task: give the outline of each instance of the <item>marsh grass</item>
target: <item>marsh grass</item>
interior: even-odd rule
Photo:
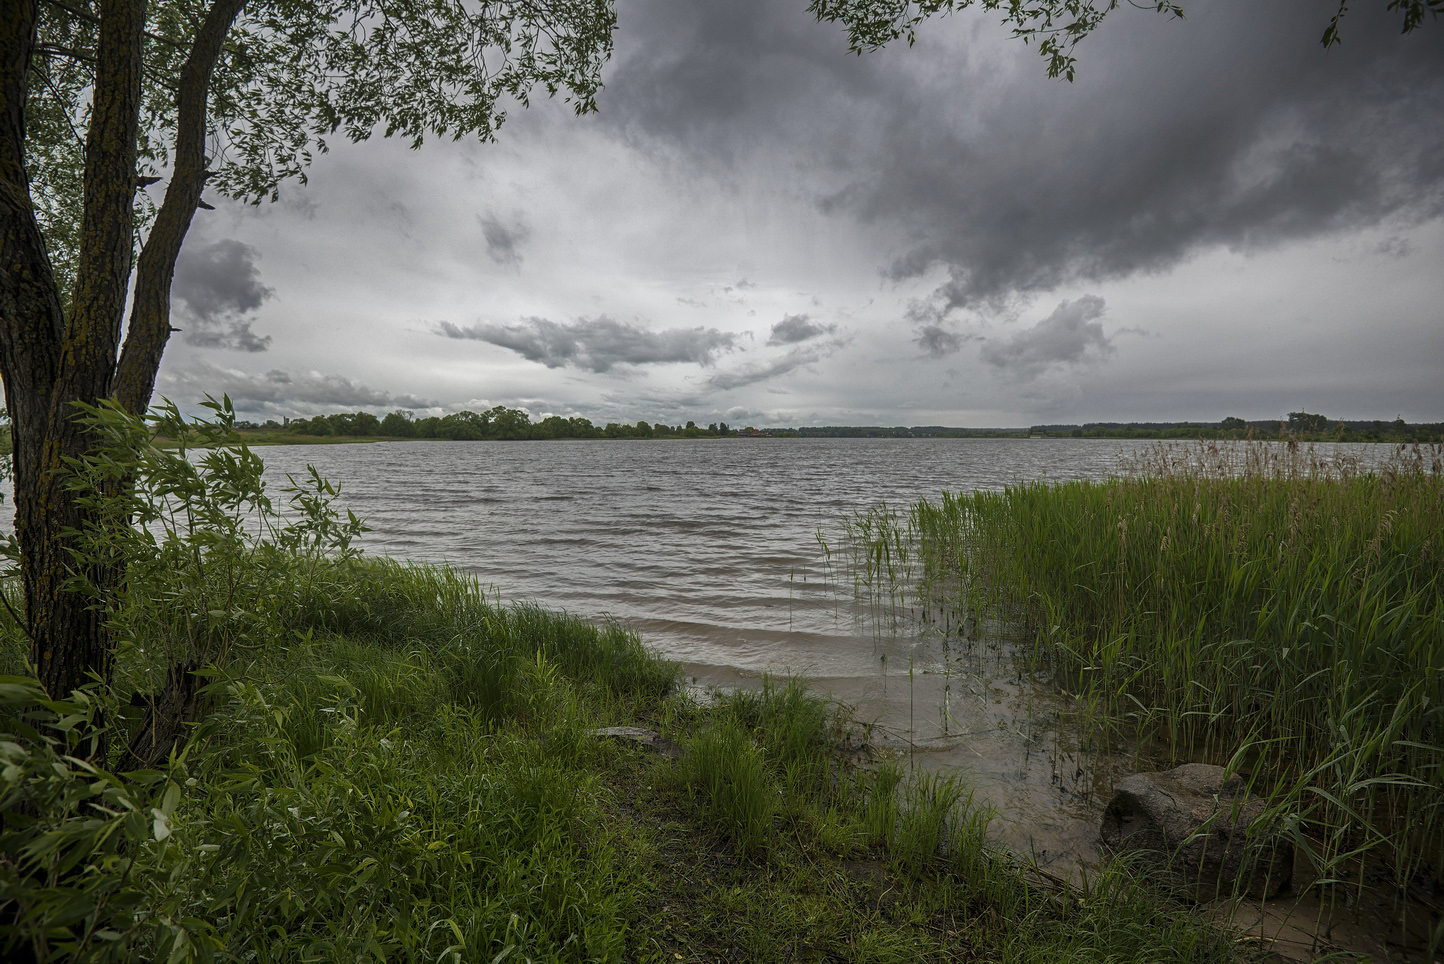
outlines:
[[[1444,874],[1444,479],[1441,448],[1401,447],[1379,465],[1295,445],[1156,446],[1125,467],[1125,476],[1102,482],[1035,483],[916,502],[906,514],[878,509],[850,521],[846,552],[862,593],[885,605],[895,601],[894,618],[925,617],[951,637],[977,617],[998,616],[1026,629],[1034,665],[1049,667],[1106,731],[1162,738],[1180,757],[1199,757],[1241,769],[1273,804],[1273,814],[1309,854],[1321,880],[1359,885],[1382,871],[1402,888]]]
[[[123,776],[83,763],[66,740],[92,705],[52,703],[52,736],[29,726],[37,698],[32,680],[0,679],[0,811],[0,905],[21,911],[0,939],[31,941],[42,960],[497,961],[957,960],[987,950],[1001,960],[1225,961],[1230,942],[1186,914],[1165,913],[1126,887],[1088,904],[1027,882],[1012,864],[983,847],[986,817],[954,779],[908,776],[897,758],[856,764],[860,733],[841,708],[784,679],[702,705],[676,690],[676,670],[625,631],[527,607],[502,607],[464,574],[355,558],[329,572],[325,603],[275,613],[286,640],[233,661],[210,684],[212,712],[163,769]],[[588,735],[594,727],[634,721],[657,727],[688,750],[672,764]],[[23,649],[16,627],[0,624],[7,653]],[[1168,923],[1162,928],[1113,929],[1120,918]]]
[[[755,854],[771,835],[780,792],[768,773],[761,748],[752,742],[745,731],[732,720],[703,731],[688,744],[683,777],[703,818],[720,827],[742,854]]]

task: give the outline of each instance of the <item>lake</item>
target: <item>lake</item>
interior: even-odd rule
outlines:
[[[268,477],[277,483],[311,465],[342,487],[342,504],[367,520],[366,552],[456,566],[492,586],[504,601],[528,599],[590,618],[623,622],[682,667],[698,685],[754,686],[764,673],[794,673],[845,702],[922,766],[960,768],[974,776],[980,797],[1003,811],[999,832],[1047,866],[1093,858],[1098,817],[1117,770],[1133,768],[1133,755],[1085,753],[1073,745],[1066,720],[1072,708],[1045,685],[1018,675],[1005,635],[995,631],[966,653],[904,627],[889,633],[851,601],[851,579],[829,568],[819,539],[837,547],[845,514],[881,503],[902,508],[922,497],[1038,479],[1098,479],[1116,471],[1120,454],[1140,446],[1115,440],[997,439],[727,439],[683,441],[421,442],[276,447],[263,450]]]

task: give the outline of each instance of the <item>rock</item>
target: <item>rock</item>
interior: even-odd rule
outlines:
[[[1167,772],[1134,774],[1119,781],[1102,819],[1101,832],[1104,843],[1115,852],[1137,853],[1146,866],[1155,867],[1165,885],[1202,901],[1241,892],[1260,900],[1273,897],[1291,882],[1294,847],[1279,835],[1266,831],[1247,834],[1249,825],[1265,811],[1264,801],[1248,794],[1238,774],[1226,778],[1223,767],[1189,763]]]
[[[592,730],[590,736],[614,739],[632,743],[638,746],[661,754],[673,759],[680,758],[683,748],[654,731],[643,728],[628,726],[612,726]]]

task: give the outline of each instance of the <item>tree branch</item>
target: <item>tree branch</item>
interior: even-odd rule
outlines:
[[[211,77],[231,27],[247,0],[215,0],[198,32],[182,70],[177,92],[177,129],[174,170],[157,217],[140,255],[128,332],[117,370],[114,396],[120,404],[136,415],[143,415],[149,403],[162,354],[170,335],[170,297],[176,260],[211,172],[207,170],[206,145],[207,98]]]
[[[95,59],[93,53],[82,51],[69,47],[57,44],[43,42],[35,45],[34,52],[44,55],[61,56],[76,61],[94,65]]]
[[[57,0],[42,0],[46,5],[65,12],[77,18],[96,25],[100,24],[100,19],[88,11],[83,10]],[[188,48],[182,43],[144,30],[142,35],[151,40],[168,45],[181,52],[186,52]]]

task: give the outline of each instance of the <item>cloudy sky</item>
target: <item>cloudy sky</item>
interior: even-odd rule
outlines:
[[[1048,80],[1042,60],[984,13],[928,21],[914,46],[852,56],[842,29],[810,20],[802,0],[619,0],[617,47],[595,115],[579,119],[558,102],[513,112],[495,144],[371,142],[337,147],[274,204],[200,211],[177,272],[173,338],[158,390],[181,402],[227,391],[248,418],[404,408],[435,413],[497,404],[608,421],[1005,426],[1050,422],[1266,418],[1301,409],[1337,417],[1444,421],[1444,21],[1402,37],[1383,0],[1354,5],[1339,48],[1319,47],[1334,0],[1185,0],[1185,21],[1124,6],[1080,46],[1077,81]]]

